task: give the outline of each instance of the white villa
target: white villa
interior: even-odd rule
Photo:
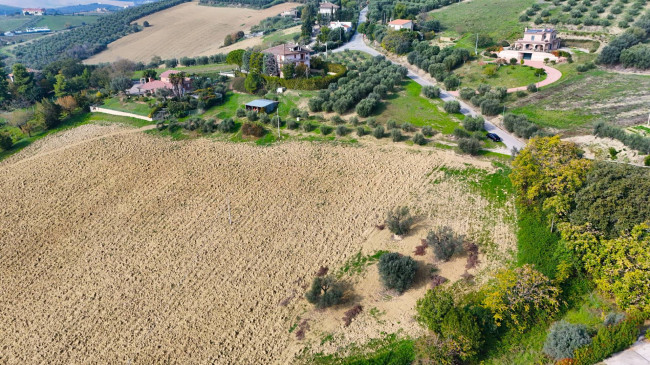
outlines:
[[[557,31],[551,28],[539,29],[533,29],[525,28],[524,37],[514,42],[512,46],[500,52],[498,55],[501,58],[509,59],[514,58],[521,60],[543,61],[546,59],[557,61],[558,57],[550,53],[560,48],[561,39],[557,37]]]
[[[394,30],[399,30],[404,29],[413,30],[414,26],[414,25],[413,21],[404,19],[396,19],[388,23],[388,26]]]
[[[332,29],[344,28],[345,32],[352,30],[352,22],[347,22],[333,21],[329,23],[329,28]]]

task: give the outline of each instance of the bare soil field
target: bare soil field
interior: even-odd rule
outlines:
[[[429,229],[444,224],[463,234],[485,233],[492,244],[481,248],[481,265],[471,271],[477,279],[512,256],[515,245],[511,203],[499,210],[454,177],[445,179],[440,167],[494,169],[490,161],[458,156],[452,151],[369,145],[291,142],[266,147],[206,139],[175,141],[113,126],[88,125],[48,137],[0,163],[0,322],[0,363],[119,363],[144,364],[157,363],[280,364],[296,362],[295,356],[308,344],[315,351],[331,352],[351,342],[359,344],[384,332],[417,335],[421,330],[412,319],[415,302],[426,290],[433,261],[430,248],[425,256],[413,256],[423,265],[414,288],[399,296],[380,287],[375,264],[358,274],[342,276],[352,287],[345,303],[326,311],[316,311],[303,300],[305,289],[321,265],[335,273],[360,251],[364,256],[379,250],[394,250],[410,255]],[[417,216],[413,234],[395,241],[387,231],[377,229],[388,210],[406,204]],[[464,256],[445,263],[435,263],[439,274],[455,281],[464,272]],[[365,309],[349,327],[343,327],[342,313],[359,302]],[[291,330],[298,317],[310,324],[305,338],[299,341]]]
[[[159,56],[163,59],[209,55],[228,52],[228,50],[220,48],[226,35],[241,30],[247,32],[254,25],[258,24],[261,20],[297,6],[297,3],[285,3],[262,10],[243,8],[200,6],[197,1],[179,5],[136,20],[139,25],[148,20],[151,26],[140,31],[122,38],[110,44],[106,50],[86,60],[85,63],[92,64],[115,61],[119,59],[147,62],[154,56]],[[245,48],[246,44],[242,44],[240,48]],[[248,39],[242,42],[251,43]]]

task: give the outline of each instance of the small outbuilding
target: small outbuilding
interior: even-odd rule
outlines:
[[[255,111],[259,113],[263,112],[268,114],[274,111],[277,107],[279,103],[276,101],[265,99],[257,99],[245,104],[246,110],[251,110]]]

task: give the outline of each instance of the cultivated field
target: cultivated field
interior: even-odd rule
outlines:
[[[115,61],[119,59],[148,62],[153,56],[158,55],[164,59],[207,55],[228,52],[220,48],[226,35],[240,30],[247,31],[254,25],[259,23],[262,19],[279,14],[283,11],[298,6],[294,3],[284,3],[267,9],[261,10],[242,8],[199,6],[197,2],[190,2],[147,16],[138,20],[138,24],[148,21],[151,25],[140,32],[126,36],[108,45],[108,49],[85,61],[89,64]]]
[[[234,364],[288,363],[309,342],[314,350],[336,351],[334,344],[362,343],[371,337],[403,328],[407,335],[422,331],[413,321],[413,305],[426,289],[428,272],[423,269],[414,289],[399,297],[378,286],[375,266],[349,280],[355,287],[347,303],[325,312],[316,312],[302,299],[305,287],[321,264],[336,272],[360,250],[364,255],[380,249],[411,253],[429,228],[448,224],[461,234],[484,234],[480,268],[471,270],[480,281],[482,273],[507,259],[514,249],[511,198],[496,204],[488,197],[467,187],[473,175],[454,171],[495,171],[489,161],[466,158],[449,151],[390,146],[356,146],[292,142],[266,147],[204,139],[173,141],[116,126],[87,125],[42,139],[0,164],[0,257],[3,263],[0,269],[0,363],[203,363]],[[388,209],[407,204],[418,216],[414,234],[401,241],[393,241],[388,232],[375,229]],[[438,266],[440,275],[458,280],[466,262],[462,257]],[[340,314],[358,302],[367,309],[348,328],[343,327]],[[310,321],[306,339],[299,342],[291,331],[297,317]],[[415,259],[432,264],[431,252]],[[319,339],[327,332],[331,341]]]

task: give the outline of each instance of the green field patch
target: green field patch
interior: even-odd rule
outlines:
[[[498,67],[496,73],[491,76],[487,76],[484,72],[487,67],[494,67],[494,65],[481,65],[475,61],[466,64],[454,71],[461,79],[461,88],[465,87],[476,88],[481,84],[487,84],[493,87],[503,87],[510,88],[524,86],[544,80],[547,75],[542,75],[541,77],[535,76],[535,68],[523,65],[505,66]]]
[[[110,109],[118,111],[127,112],[143,116],[149,116],[151,108],[144,102],[129,100],[122,101],[117,97],[110,98],[104,99],[104,104],[101,106],[104,108]]]
[[[444,134],[451,134],[455,128],[459,125],[460,114],[452,116],[442,110],[443,102],[439,99],[429,99],[421,95],[422,86],[413,81],[409,80],[403,84],[403,91],[390,95],[387,99],[382,102],[383,106],[377,110],[377,120],[385,122],[392,119],[396,121],[400,124],[406,122],[410,123],[418,127],[429,125],[440,131]]]
[[[468,184],[472,190],[479,192],[481,196],[491,202],[502,206],[514,192],[509,176],[511,169],[503,163],[493,162],[493,164],[496,168],[496,172],[489,172],[483,169],[469,166],[463,169],[453,168],[442,166],[436,170],[443,172],[443,177],[433,181],[436,183],[451,178]]]
[[[364,272],[367,267],[379,261],[379,260],[383,254],[388,253],[388,251],[380,250],[372,254],[367,255],[363,255],[360,251],[345,262],[341,268],[336,272],[336,277],[341,277],[344,275],[351,275],[360,274]]]
[[[40,17],[35,26],[38,27],[43,27],[47,26],[53,31],[61,30],[79,26],[87,24],[93,24],[97,22],[100,16],[96,15],[45,15]]]

